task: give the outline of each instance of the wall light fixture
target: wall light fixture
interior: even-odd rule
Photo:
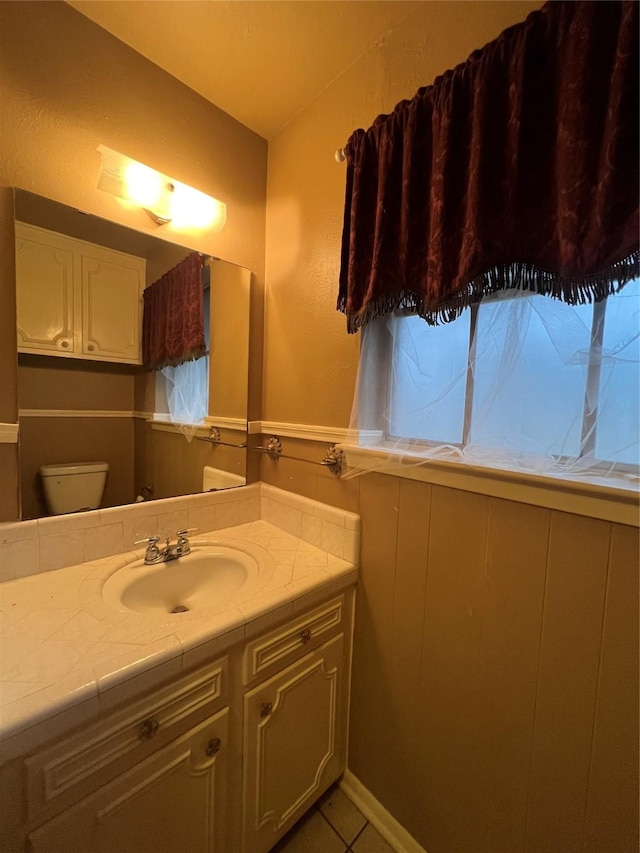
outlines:
[[[179,229],[204,228],[217,232],[223,228],[226,222],[226,205],[222,202],[101,144],[98,148],[102,158],[98,188],[124,200],[141,206],[158,226],[170,222]]]

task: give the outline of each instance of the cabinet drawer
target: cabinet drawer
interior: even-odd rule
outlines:
[[[87,727],[26,760],[28,813],[30,819],[44,813],[53,813],[101,786],[179,735],[202,718],[216,711],[227,703],[227,657],[195,671],[166,687]]]
[[[339,630],[343,629],[345,618],[345,600],[343,595],[305,614],[299,616],[267,634],[247,644],[244,657],[244,683],[247,684],[257,677],[262,677],[295,661],[310,650],[328,639]]]

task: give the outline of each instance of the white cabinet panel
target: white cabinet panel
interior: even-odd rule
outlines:
[[[112,253],[92,251],[91,255],[83,254],[81,268],[82,302],[82,352],[86,355],[99,356],[109,360],[137,361],[140,355],[141,325],[141,301],[144,284],[144,266],[126,260],[126,255],[115,260]]]
[[[66,351],[69,355],[74,353],[74,255],[70,247],[62,240],[43,240],[34,228],[22,236],[17,236],[16,242],[17,322],[18,350],[26,352],[47,352]]]
[[[141,359],[142,295],[144,289],[146,264],[145,259],[108,249],[17,221],[16,226],[16,271],[18,348],[19,352],[40,353],[86,359],[140,364]]]
[[[244,771],[243,850],[247,853],[266,853],[281,836],[304,812],[344,768],[346,724],[343,702],[342,682],[344,669],[343,635],[340,634],[323,646],[246,694],[244,720]]]
[[[226,779],[228,714],[227,709],[208,719],[109,784],[29,834],[30,850],[36,853],[143,853],[226,853]]]

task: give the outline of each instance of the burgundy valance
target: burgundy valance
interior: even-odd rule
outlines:
[[[203,259],[198,253],[193,253],[144,290],[143,337],[143,364],[148,369],[159,369],[166,366],[176,365],[202,357],[206,351],[204,332],[203,281],[202,277]]]
[[[638,2],[550,2],[416,94],[412,100],[399,103],[391,114],[378,117],[369,131],[356,130],[346,144],[347,181],[338,308],[346,314],[350,333],[379,314],[403,307],[433,323],[454,320],[466,306],[497,290],[515,288],[536,290],[570,302],[599,301],[639,274],[638,198]]]

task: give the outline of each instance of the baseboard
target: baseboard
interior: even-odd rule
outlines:
[[[397,853],[427,853],[424,849],[384,807],[358,779],[354,774],[346,770],[340,782],[340,787],[349,798],[359,809],[379,833]]]

